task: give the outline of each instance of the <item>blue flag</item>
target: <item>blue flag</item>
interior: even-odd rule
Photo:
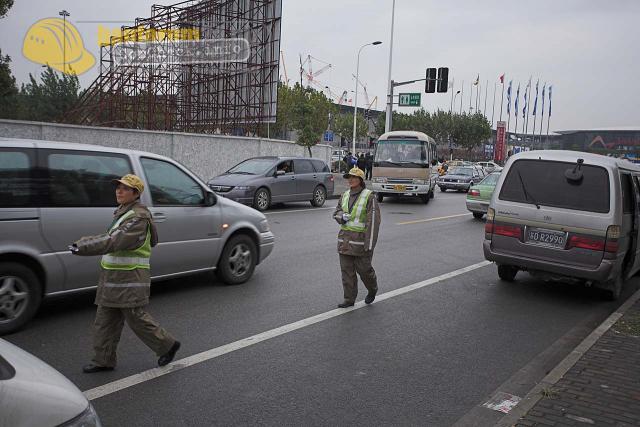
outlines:
[[[545,96],[546,86],[546,81],[544,85],[543,84],[542,97],[541,114],[542,117],[544,117]]]
[[[515,114],[517,117],[518,111],[518,106],[519,96],[520,88],[520,84],[518,84],[518,86],[516,96],[514,103]]]
[[[539,79],[536,83],[536,94],[534,102],[533,112],[533,116],[536,116],[537,108],[538,97],[539,85]]]
[[[549,97],[549,111],[548,115],[549,117],[551,116],[552,104],[552,85],[550,85],[548,89]]]
[[[509,117],[510,115],[511,95],[512,87],[512,80],[511,80],[507,89],[507,113]]]
[[[522,115],[524,119],[526,117],[527,109],[528,90],[528,85],[526,88],[525,86],[524,94],[523,98],[524,98],[523,102],[523,106]]]

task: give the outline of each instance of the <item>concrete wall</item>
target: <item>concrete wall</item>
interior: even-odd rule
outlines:
[[[290,141],[257,138],[151,131],[82,126],[23,121],[0,120],[0,137],[5,137],[89,144],[146,151],[170,157],[185,165],[205,181],[223,172],[246,158],[269,155],[292,156],[308,156],[308,150]],[[332,146],[325,145],[318,145],[312,148],[312,156],[323,160],[330,164]]]

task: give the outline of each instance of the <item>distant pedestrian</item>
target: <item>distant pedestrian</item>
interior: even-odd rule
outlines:
[[[357,166],[360,170],[365,171],[366,167],[366,160],[364,154],[361,153],[358,158],[357,162]]]
[[[83,372],[88,373],[114,370],[117,361],[116,352],[125,321],[136,335],[159,356],[158,365],[163,366],[171,362],[181,345],[143,309],[148,304],[150,292],[150,262],[151,248],[157,244],[158,239],[150,211],[139,201],[140,194],[144,191],[144,185],[140,178],[134,175],[126,175],[118,180],[114,180],[116,199],[119,205],[115,212],[113,221],[105,234],[83,237],[68,247],[73,254],[83,256],[102,255],[100,276],[95,302],[98,307],[93,327],[93,346],[94,354],[91,363],[83,367]]]
[[[338,250],[341,270],[344,300],[337,307],[344,308],[354,306],[358,291],[357,275],[359,275],[368,291],[364,303],[369,304],[373,302],[378,291],[377,276],[372,264],[373,253],[377,241],[381,219],[379,207],[375,196],[371,190],[365,188],[364,172],[357,168],[353,168],[343,176],[348,180],[349,188],[341,197],[333,215],[334,219],[340,224],[340,230],[338,234]]]
[[[372,178],[373,160],[373,156],[371,153],[367,153],[365,157],[365,180],[371,180]]]

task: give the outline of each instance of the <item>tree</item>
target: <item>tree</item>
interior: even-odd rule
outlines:
[[[42,121],[59,121],[64,115],[69,110],[75,105],[79,97],[80,86],[79,81],[76,75],[70,75],[56,72],[52,68],[47,67],[40,76],[41,83],[37,82],[33,75],[29,74],[30,82],[25,85],[23,83],[19,96],[19,118],[27,120]]]
[[[7,118],[12,119],[17,118],[18,111],[17,106],[17,100],[18,90],[15,77],[12,75],[10,67],[11,58],[8,55],[3,57],[0,50],[0,118]]]
[[[0,0],[0,19],[5,17],[11,7],[13,6],[14,0]]]
[[[291,117],[286,119],[291,124],[292,128],[298,131],[297,144],[307,147],[310,158],[312,156],[311,147],[315,145],[320,141],[323,131],[327,129],[328,123],[328,118],[330,113],[335,113],[335,107],[327,97],[321,92],[308,88],[304,88],[297,84],[293,89],[292,97],[294,104],[290,110]]]
[[[353,114],[341,114],[336,117],[334,124],[334,128],[335,132],[347,140],[353,142]],[[356,138],[361,139],[366,137],[368,133],[368,125],[366,120],[362,114],[358,112],[356,119]]]

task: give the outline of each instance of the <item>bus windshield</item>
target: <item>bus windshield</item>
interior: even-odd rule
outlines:
[[[392,139],[388,140],[379,140],[375,152],[374,162],[376,166],[403,167],[428,167],[428,160],[426,148],[427,143],[419,140],[409,140]]]

